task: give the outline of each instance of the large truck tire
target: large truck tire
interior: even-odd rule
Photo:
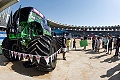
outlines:
[[[50,57],[49,61],[50,59],[49,63],[50,61],[51,71],[55,69],[57,61],[57,53],[54,57],[53,55],[54,59],[52,61]],[[54,42],[53,42],[50,47],[50,53],[52,54],[56,52],[57,50],[56,51],[56,46]]]
[[[28,53],[34,55],[45,56],[49,56],[55,53],[56,50],[57,52],[56,48],[56,44],[53,38],[49,36],[44,36],[40,35],[42,36],[37,37],[30,41],[30,43],[28,45]],[[35,58],[34,57],[32,63],[30,64],[35,65],[37,66],[35,68],[39,69],[37,70],[46,71],[51,71],[55,69],[57,61],[57,56],[54,56],[54,58],[52,61],[50,57],[49,58],[49,63],[47,64],[44,58],[45,57],[41,57],[40,59],[40,63],[39,64]]]
[[[14,61],[18,60],[18,56],[17,55],[15,59],[14,54],[13,56],[11,55],[9,50],[12,50],[12,46],[13,44],[7,37],[3,40],[2,44],[2,48],[3,48],[2,52],[5,57],[10,61]]]
[[[57,49],[57,50],[61,48],[62,46],[62,37],[57,37],[56,39],[57,45],[56,43]]]
[[[37,55],[45,56],[49,56],[50,51],[49,53],[50,49],[49,51],[50,43],[52,41],[45,39],[45,37],[44,36],[40,36],[38,37],[37,37],[31,40],[28,44],[28,51],[27,49],[28,53],[28,54]]]

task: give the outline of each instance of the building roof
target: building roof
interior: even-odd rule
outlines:
[[[18,2],[20,0],[0,0],[0,12],[1,12],[5,9],[14,4]]]
[[[92,29],[97,29],[95,28],[100,29],[101,28],[105,29],[114,28],[112,27],[117,28],[119,28],[120,26],[120,25],[108,26],[78,26],[74,25],[64,24],[50,20],[51,19],[47,19],[50,24],[51,28],[55,28],[66,29],[77,29],[75,30],[82,29],[89,29],[87,28]]]

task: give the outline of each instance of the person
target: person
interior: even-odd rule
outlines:
[[[97,42],[98,40],[96,35],[95,40],[95,52],[97,52]]]
[[[73,44],[73,49],[74,47],[76,51],[76,42],[74,37]]]
[[[118,34],[117,36],[116,47],[115,55],[113,56],[118,56],[120,44],[120,39]]]
[[[105,48],[104,52],[107,52],[107,45],[108,43],[107,34],[103,40],[104,44],[104,50]]]
[[[105,36],[103,36],[102,39],[102,48],[106,48],[104,46],[104,42]]]
[[[66,33],[63,33],[62,42],[62,48],[63,56],[63,60],[66,60],[65,54],[67,50],[66,39]]]
[[[87,36],[85,34],[84,39],[85,40],[87,40]],[[85,45],[83,50],[86,50],[86,46]]]
[[[70,43],[69,50],[71,50],[73,45],[72,38],[72,34],[70,32],[68,35],[68,38],[70,38]]]
[[[114,45],[113,49],[116,49],[116,44],[117,40],[116,36],[113,41],[114,41]]]
[[[92,50],[95,50],[95,36],[93,36],[92,39]]]
[[[110,34],[108,37],[108,52],[106,54],[111,54],[112,50],[112,40],[113,42],[112,37]],[[110,50],[110,53],[109,52]]]
[[[100,41],[100,37],[97,37],[96,40],[96,45],[95,49],[96,47],[95,52],[99,52],[100,47],[101,43]]]
[[[67,52],[69,52],[70,45],[71,41],[69,37],[66,42],[67,48]]]

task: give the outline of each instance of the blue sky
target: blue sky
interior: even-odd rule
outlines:
[[[13,12],[19,8],[19,5],[22,5],[22,7],[30,6],[34,7],[38,10],[43,14],[45,15],[45,17],[51,20],[64,24],[74,25],[81,26],[104,26],[119,25],[120,23],[120,0],[19,0],[21,1],[11,6],[11,9]]]

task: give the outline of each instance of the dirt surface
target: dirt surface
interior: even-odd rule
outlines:
[[[66,53],[66,56],[67,60],[62,60],[62,54],[58,54],[57,66],[56,67],[53,71],[48,73],[39,71],[33,68],[25,68],[22,63],[23,63],[22,61],[8,62],[6,58],[2,55],[0,55],[0,80],[120,80],[120,57],[113,57],[114,53],[115,50],[113,50],[111,55],[106,55],[106,53],[102,51],[104,51],[104,49],[100,49],[100,52],[98,53],[91,50],[91,41],[89,41],[89,47],[88,45],[86,51],[83,51],[81,47],[79,45],[79,40],[77,40],[77,48],[76,52],[73,48],[69,53]]]

